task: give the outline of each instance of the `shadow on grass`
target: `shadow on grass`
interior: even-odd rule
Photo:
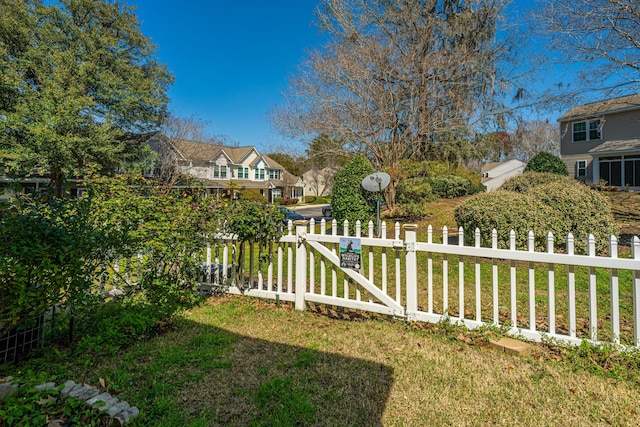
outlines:
[[[141,409],[140,425],[225,425],[274,426],[325,425],[329,426],[352,425],[379,426],[393,381],[393,368],[381,364],[319,351],[312,347],[293,346],[235,334],[216,327],[187,320],[180,322],[179,328],[155,340],[133,348],[122,357],[128,366],[125,371],[111,363],[98,369],[113,382],[113,386],[121,390],[124,398]]]

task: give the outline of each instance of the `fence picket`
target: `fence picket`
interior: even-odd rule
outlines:
[[[621,270],[632,272],[633,322],[633,346],[640,346],[640,238],[632,238],[632,259],[618,257],[618,240],[613,236],[609,239],[609,256],[598,256],[595,251],[595,239],[590,234],[586,248],[586,255],[575,255],[575,236],[568,234],[565,253],[555,253],[555,236],[547,232],[547,251],[536,252],[534,233],[528,232],[526,249],[518,249],[514,230],[509,233],[508,249],[498,249],[498,231],[492,230],[490,247],[482,247],[480,231],[476,228],[473,245],[465,246],[465,230],[458,228],[457,244],[449,244],[449,229],[445,226],[442,230],[442,242],[434,243],[433,228],[428,226],[426,243],[417,241],[417,226],[408,223],[401,228],[399,223],[395,223],[393,239],[387,239],[387,224],[382,222],[379,236],[374,235],[372,221],[367,224],[368,235],[363,237],[361,224],[357,220],[355,237],[361,239],[361,247],[368,269],[361,267],[362,273],[339,268],[339,236],[337,221],[333,221],[328,235],[326,221],[321,220],[319,235],[315,231],[315,221],[295,224],[296,229],[284,236],[264,254],[264,248],[237,242],[236,236],[215,236],[203,251],[192,256],[208,269],[201,279],[204,283],[227,284],[231,293],[245,293],[262,298],[277,298],[295,303],[296,309],[304,309],[307,301],[381,313],[419,321],[437,322],[449,319],[473,328],[489,323],[499,325],[506,318],[511,325],[510,333],[517,333],[534,340],[542,340],[545,334],[575,345],[585,339],[596,343],[599,336],[598,317],[611,319],[610,331],[602,332],[615,344],[627,344],[632,336],[621,325],[629,323],[626,313],[622,313],[620,300],[629,290],[626,281],[622,290],[620,284]],[[449,317],[449,256],[458,256],[458,298],[457,317]],[[610,279],[610,306],[597,309],[597,275],[607,271]],[[547,307],[536,305],[536,267],[542,267],[538,279],[547,280]],[[120,270],[125,270],[124,278],[128,275],[135,258],[114,261],[111,278],[114,286],[118,284]],[[521,293],[528,296],[528,321],[518,317],[518,288],[526,284]],[[475,266],[475,290],[465,292],[465,262]],[[556,269],[560,266],[566,269],[567,290],[556,295]],[[393,249],[395,261],[395,291],[388,284],[388,249]],[[442,257],[442,294],[434,290],[434,276],[440,272],[432,263]],[[418,262],[418,252],[426,252],[426,288],[418,281],[424,273]],[[483,291],[492,293],[492,313],[482,311]],[[491,283],[483,283],[483,259],[491,267]],[[475,315],[465,313],[465,306],[471,311],[467,298],[475,298]],[[509,267],[509,271],[500,271],[509,281],[509,285],[500,283],[499,266]],[[328,287],[327,261],[331,263],[331,295],[327,295]],[[237,271],[240,282],[227,280],[227,271]],[[344,294],[338,295],[338,274],[344,281]],[[433,306],[436,299],[442,297],[442,312]],[[106,286],[103,269],[96,272],[103,277],[96,285]],[[344,221],[342,236],[349,237],[348,222]],[[556,305],[566,311],[567,319],[556,313]],[[379,249],[381,271],[376,271],[376,257]],[[418,304],[426,297],[426,309]],[[583,302],[588,297],[588,309]],[[549,326],[537,326],[545,321]],[[249,270],[247,278],[243,269]],[[559,282],[564,286],[564,277]]]
[[[555,315],[555,264],[551,263],[548,263],[548,315],[549,333],[554,336],[556,332]],[[554,251],[554,236],[550,231],[547,236],[547,252],[553,255]]]
[[[568,295],[569,335],[572,339],[576,337],[576,303],[575,298],[576,294],[575,289],[575,268],[572,264],[567,267],[568,273]],[[567,253],[570,255],[574,255],[575,248],[573,235],[570,232],[567,237]]]
[[[620,344],[620,326],[619,303],[619,292],[618,269],[613,267],[610,271],[610,300],[611,322],[612,339],[615,344]],[[611,235],[609,243],[609,256],[613,259],[618,258],[618,242],[615,236]]]
[[[461,255],[459,258],[458,267],[459,276],[458,280],[459,284],[459,319],[465,319],[464,306],[464,259]],[[458,246],[464,246],[464,231],[462,227],[459,227],[458,232]]]
[[[589,265],[588,269],[589,281],[589,316],[590,336],[592,341],[597,341],[598,330],[597,313],[597,293],[596,295],[597,288],[595,267]],[[596,257],[595,248],[595,238],[592,233],[588,235],[588,248],[587,255],[591,257]]]
[[[533,261],[529,261],[528,267],[529,295],[529,328],[532,332],[536,330],[536,318],[535,295],[535,267]],[[534,252],[534,235],[532,231],[529,231],[528,236],[528,252]]]
[[[516,277],[517,273],[516,268],[516,261],[512,259],[510,267],[510,296],[511,318],[511,329],[517,328],[517,290]],[[510,251],[516,251],[516,235],[514,230],[510,230]]]
[[[443,278],[443,315],[448,316],[448,254],[444,253],[443,256],[443,266],[442,270]],[[448,230],[447,226],[443,226],[443,245],[448,245]]]
[[[381,274],[382,292],[387,294],[387,248],[382,248],[381,259]],[[381,227],[381,239],[387,239],[387,229],[386,222],[382,222]]]
[[[475,283],[476,305],[476,321],[480,323],[482,318],[481,309],[481,266],[480,262],[479,257],[474,257],[475,261]],[[479,228],[475,228],[475,247],[478,248],[480,247],[481,236]]]
[[[498,287],[498,271],[497,260],[494,256],[492,259],[492,281],[493,313],[493,324],[497,326],[499,323],[499,310]],[[492,233],[492,249],[497,250],[497,230],[493,228]]]
[[[632,296],[633,294],[633,314],[634,336],[634,344],[636,347],[640,347],[640,307],[638,306],[640,303],[640,268],[633,270]],[[638,236],[634,236],[632,242],[632,258],[635,260],[640,260],[640,239]]]

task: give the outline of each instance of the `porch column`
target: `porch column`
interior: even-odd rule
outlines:
[[[593,174],[592,181],[597,184],[600,180],[599,163],[599,157],[593,157],[592,160],[592,176]]]

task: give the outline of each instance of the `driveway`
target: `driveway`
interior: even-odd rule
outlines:
[[[293,205],[286,206],[291,210],[296,212],[308,218],[314,218],[319,222],[322,218],[322,208],[329,205],[325,204],[319,204],[317,205],[307,205],[297,206]]]

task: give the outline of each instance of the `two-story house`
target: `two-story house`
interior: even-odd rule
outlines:
[[[596,182],[605,181],[610,185],[623,187],[640,191],[640,94],[628,96],[596,102],[573,108],[559,118],[561,137],[561,157],[568,167],[570,175],[584,182]]]
[[[299,198],[304,196],[304,185],[302,179],[286,171],[284,167],[268,156],[260,153],[255,146],[237,147],[229,147],[196,141],[169,139],[160,133],[156,133],[150,138],[148,143],[152,149],[158,153],[160,168],[170,168],[176,172],[191,175],[202,180],[205,187],[213,194],[220,194],[229,190],[232,186],[248,189],[256,189],[272,203],[277,198]]]

